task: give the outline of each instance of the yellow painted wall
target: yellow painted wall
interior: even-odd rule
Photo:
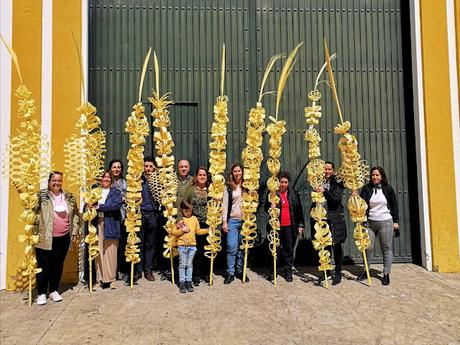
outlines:
[[[444,272],[460,272],[460,263],[458,243],[458,227],[456,209],[456,197],[453,181],[455,181],[453,158],[452,120],[450,101],[447,28],[446,7],[445,1],[424,0],[420,1],[423,73],[425,117],[428,179],[428,187],[432,243],[433,270]]]
[[[12,45],[18,57],[23,81],[32,93],[35,101],[36,109],[35,118],[40,122],[41,88],[41,55],[42,51],[41,38],[41,22],[42,18],[41,1],[21,0],[14,0],[12,12],[13,19],[12,32]],[[10,290],[14,289],[14,279],[18,265],[20,264],[24,256],[24,245],[18,243],[18,236],[23,233],[24,227],[24,223],[19,221],[20,209],[18,194],[14,189],[10,187],[9,194],[9,216],[8,223],[7,262],[7,289]],[[12,75],[11,88],[12,92],[11,101],[11,134],[15,135],[20,122],[17,116],[18,109],[16,96],[14,96],[14,92],[19,85],[19,79],[12,63]]]
[[[80,68],[74,42],[71,35],[72,30],[81,52],[81,1],[55,0],[53,3],[53,78],[52,82],[53,86],[52,111],[52,139],[53,161],[57,170],[64,171],[64,155],[63,146],[66,140],[71,134],[76,133],[75,124],[79,117],[75,109],[81,104],[80,93]],[[70,283],[78,280],[78,262],[77,249],[75,248],[67,255],[62,282],[65,283]],[[64,174],[64,188],[77,195],[78,190],[74,187],[69,187]]]
[[[460,93],[460,2],[459,0],[455,0],[454,6],[455,10],[455,21],[456,39],[456,43],[457,73],[457,77],[458,89]]]
[[[52,71],[53,75],[52,104],[52,122],[51,139],[53,155],[53,163],[56,170],[64,171],[64,160],[63,145],[66,138],[75,132],[75,124],[79,116],[75,111],[80,103],[80,69],[75,47],[71,35],[72,30],[78,43],[81,43],[81,1],[54,0],[53,5],[53,60]],[[18,57],[24,82],[33,93],[37,110],[35,116],[40,122],[41,90],[42,22],[42,2],[35,0],[13,0],[13,35],[12,44]],[[10,187],[7,254],[7,290],[14,290],[14,279],[17,268],[23,257],[23,245],[18,242],[18,235],[23,232],[23,224],[19,220],[20,210],[17,193]],[[78,282],[78,264],[77,251],[74,247],[69,253],[66,260],[62,283]],[[17,116],[17,100],[13,94],[11,101],[12,106],[11,127],[13,135],[20,122]],[[12,65],[12,90],[16,89],[19,83],[16,71]],[[69,188],[65,181],[64,174],[64,189],[69,190],[76,195],[76,188]]]

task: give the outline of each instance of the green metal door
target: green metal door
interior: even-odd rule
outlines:
[[[302,168],[306,162],[305,125],[303,110],[307,103],[306,94],[311,88],[324,58],[322,42],[326,37],[331,51],[339,54],[334,64],[339,93],[345,117],[352,122],[353,132],[358,138],[362,155],[371,165],[382,165],[398,195],[402,234],[395,242],[395,261],[412,262],[409,202],[406,123],[412,114],[405,113],[404,79],[407,63],[403,61],[401,20],[409,20],[407,13],[402,19],[401,0],[285,0],[281,1],[255,0],[138,1],[92,0],[89,7],[89,99],[96,105],[107,135],[107,159],[125,157],[128,149],[128,138],[124,131],[124,124],[137,97],[140,69],[146,52],[150,46],[156,51],[160,63],[162,92],[169,91],[176,104],[171,108],[172,130],[175,143],[175,158],[189,158],[193,169],[198,165],[207,166],[209,135],[213,106],[219,89],[221,47],[224,42],[227,48],[225,92],[229,97],[228,165],[239,160],[244,144],[247,113],[257,100],[259,83],[266,63],[273,54],[290,51],[300,40],[304,42],[286,88],[279,116],[287,122],[287,132],[283,140],[282,169],[290,171],[294,178],[301,174],[296,187],[303,195],[305,215],[308,219],[309,191]],[[323,157],[338,164],[337,138],[332,129],[339,120],[329,90],[322,86],[324,115],[321,122],[322,148]],[[147,100],[154,82],[153,66],[151,62],[146,78],[143,99]],[[350,223],[345,252],[353,257],[358,257],[352,238]],[[266,88],[274,91],[281,67],[278,63]],[[268,114],[274,112],[274,97],[267,96],[265,103]],[[150,140],[146,151],[153,154]]]

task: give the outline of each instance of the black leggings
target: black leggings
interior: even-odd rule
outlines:
[[[64,263],[70,244],[70,233],[61,237],[53,237],[51,250],[46,250],[38,248],[35,249],[36,253],[38,267],[43,271],[37,274],[37,289],[39,295],[46,294],[49,287],[49,292],[58,291],[60,281],[62,276]]]

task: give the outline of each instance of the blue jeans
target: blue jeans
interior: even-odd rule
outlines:
[[[179,256],[179,282],[192,281],[193,265],[193,259],[197,250],[195,246],[178,246]]]
[[[236,268],[237,273],[241,273],[243,269],[243,251],[238,248],[240,244],[242,239],[241,231],[242,227],[242,220],[233,218],[228,220],[227,246],[227,273],[231,275],[235,275],[235,260],[236,262]]]

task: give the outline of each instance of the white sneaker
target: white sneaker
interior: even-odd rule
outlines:
[[[37,305],[43,305],[47,303],[47,299],[46,294],[41,294],[37,296]]]
[[[49,293],[49,297],[55,302],[59,302],[63,300],[62,296],[56,291]]]

